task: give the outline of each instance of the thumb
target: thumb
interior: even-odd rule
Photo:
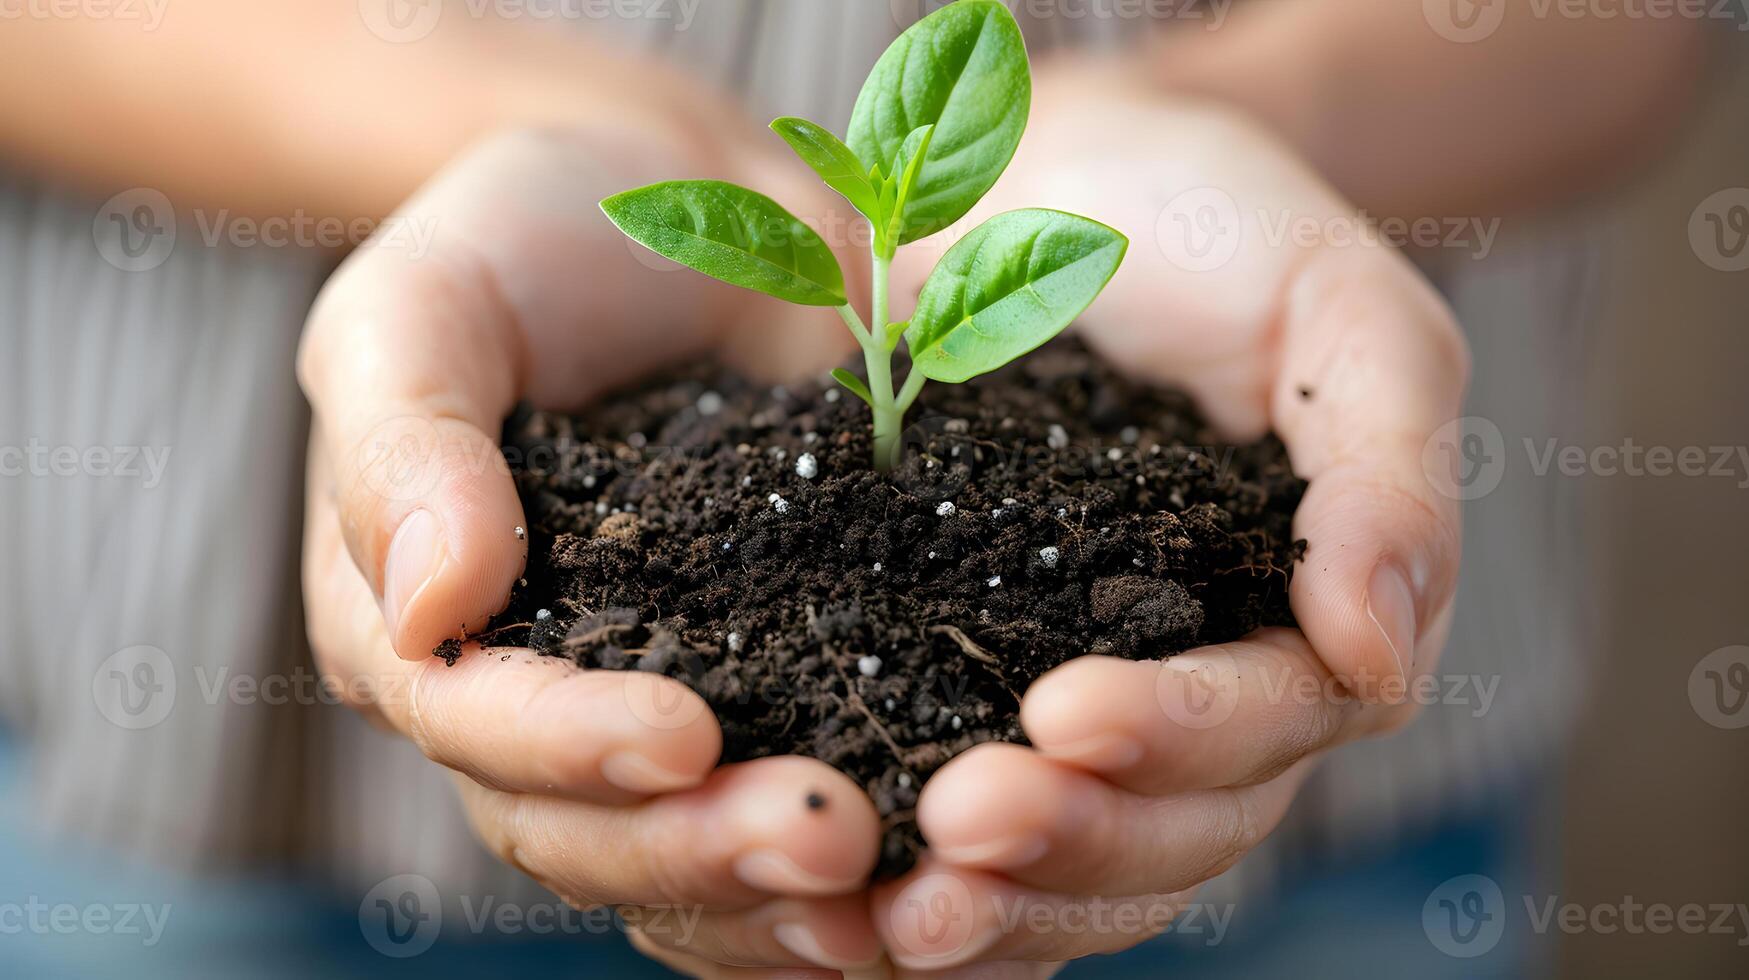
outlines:
[[[314,409],[319,449],[328,457],[345,544],[381,604],[390,642],[403,659],[426,658],[441,640],[478,629],[505,605],[527,558],[525,520],[510,472],[493,436],[517,399],[521,336],[488,271],[467,253],[435,253],[422,257],[378,245],[357,253],[329,282],[311,315],[299,353],[299,377]]]
[[[1295,533],[1309,542],[1309,553],[1290,587],[1292,606],[1302,628],[1330,670],[1371,702],[1400,696],[1400,686],[1433,669],[1455,589],[1461,548],[1459,504],[1436,489],[1423,470],[1423,447],[1438,427],[1459,415],[1470,369],[1467,348],[1449,312],[1400,255],[1352,250],[1322,253],[1304,264],[1286,294],[1281,373],[1274,386],[1271,415],[1299,473],[1312,481],[1295,517]]]

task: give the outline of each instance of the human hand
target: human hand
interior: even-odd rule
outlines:
[[[666,268],[624,241],[596,208],[600,197],[650,179],[722,170],[732,151],[696,164],[685,141],[657,128],[638,133],[622,125],[589,131],[513,135],[488,141],[441,174],[336,273],[315,305],[300,352],[299,372],[314,409],[304,568],[308,628],[319,666],[363,710],[454,771],[469,817],[491,850],[576,905],[683,906],[700,913],[694,928],[645,928],[642,943],[684,947],[720,963],[848,967],[880,956],[861,890],[877,856],[880,822],[861,788],[817,760],[772,758],[716,769],[722,733],[703,700],[677,682],[647,673],[588,671],[523,650],[468,651],[451,667],[430,655],[440,641],[480,627],[504,605],[525,561],[524,516],[495,435],[518,399],[569,409],[670,360],[710,350],[737,360],[737,339],[756,327],[760,367],[785,372],[832,363],[840,357],[842,326],[743,301],[738,291]],[[777,189],[805,214],[807,195]]]
[[[1034,747],[985,744],[948,763],[923,789],[917,817],[932,852],[913,873],[876,889],[872,908],[891,958],[905,968],[938,970],[991,961],[1056,962],[1128,948],[1163,929],[1194,887],[1231,866],[1281,821],[1317,754],[1341,743],[1398,729],[1414,715],[1404,685],[1433,670],[1449,628],[1459,554],[1458,507],[1431,486],[1422,469],[1422,449],[1433,431],[1458,415],[1469,369],[1466,346],[1447,309],[1400,254],[1324,235],[1317,242],[1271,241],[1282,220],[1319,229],[1357,225],[1352,208],[1271,136],[1214,106],[1174,105],[1119,61],[1042,69],[1029,134],[1007,175],[962,228],[1020,203],[1046,202],[1112,224],[1137,244],[1082,326],[1089,344],[1126,369],[1189,389],[1212,422],[1235,440],[1278,432],[1310,487],[1296,515],[1295,533],[1309,542],[1308,559],[1296,568],[1289,596],[1300,630],[1273,629],[1152,664],[1086,656],[1039,678],[1023,698],[1022,723]],[[1094,898],[1127,911],[1128,928],[1113,914],[1102,928],[1085,917]],[[894,279],[919,283],[930,256]]]

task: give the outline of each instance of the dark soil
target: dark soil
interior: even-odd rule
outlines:
[[[1017,719],[1019,697],[1040,674],[1086,652],[1147,659],[1239,637],[1263,625],[1292,625],[1286,586],[1305,545],[1291,540],[1291,518],[1304,490],[1276,439],[1237,448],[1219,443],[1181,393],[1134,384],[1097,362],[1075,341],[1059,341],[997,374],[963,386],[932,385],[911,415],[905,464],[892,476],[870,470],[869,409],[826,379],[776,388],[756,386],[707,364],[666,376],[577,418],[522,409],[506,425],[504,440],[530,522],[527,578],[488,636],[597,668],[653,670],[682,680],[706,698],[722,721],[726,763],[781,753],[824,759],[865,787],[888,825],[880,874],[902,873],[922,846],[913,816],[919,788],[947,759],[984,740],[1025,741]]]

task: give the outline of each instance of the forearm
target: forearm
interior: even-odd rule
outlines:
[[[1679,124],[1700,77],[1706,48],[1705,23],[1692,19],[1566,18],[1556,11],[1539,18],[1530,6],[1506,0],[1507,17],[1492,34],[1474,43],[1456,43],[1432,28],[1421,3],[1397,0],[1281,0],[1241,6],[1218,32],[1178,31],[1163,35],[1150,60],[1159,77],[1170,87],[1234,103],[1276,128],[1351,198],[1378,213],[1401,215],[1493,213],[1508,208],[1544,204],[1591,189],[1656,153]]]
[[[302,213],[351,219],[384,215],[464,146],[491,130],[514,125],[592,124],[633,134],[652,125],[705,140],[730,114],[702,104],[703,97],[675,77],[645,65],[631,71],[626,59],[567,34],[461,16],[444,16],[428,38],[396,45],[370,32],[355,0],[175,0],[155,30],[132,20],[19,18],[0,29],[0,152],[23,167],[100,190],[150,185],[191,206],[226,207],[254,214]]]

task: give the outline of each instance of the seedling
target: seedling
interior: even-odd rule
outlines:
[[[833,189],[845,197],[872,226],[872,306],[867,324],[846,298],[843,273],[833,252],[814,230],[768,197],[731,183],[709,180],[669,181],[618,194],[600,204],[621,232],[660,255],[712,277],[796,304],[835,308],[864,351],[867,381],[839,368],[832,376],[873,410],[874,466],[887,471],[898,463],[902,420],[928,380],[957,384],[1004,366],[1056,336],[1090,305],[1117,271],[1129,244],[1122,233],[1090,219],[1053,210],[1025,209],[1003,213],[983,223],[950,248],[927,279],[910,321],[889,321],[888,274],[897,249],[937,233],[965,216],[993,186],[1017,150],[1030,109],[1031,79],[1024,38],[1001,0],[960,0],[928,16],[903,33],[876,63],[855,104],[846,140],[803,118],[777,118],[770,127]],[[894,391],[892,358],[902,337],[908,344],[912,365],[902,387]]]

